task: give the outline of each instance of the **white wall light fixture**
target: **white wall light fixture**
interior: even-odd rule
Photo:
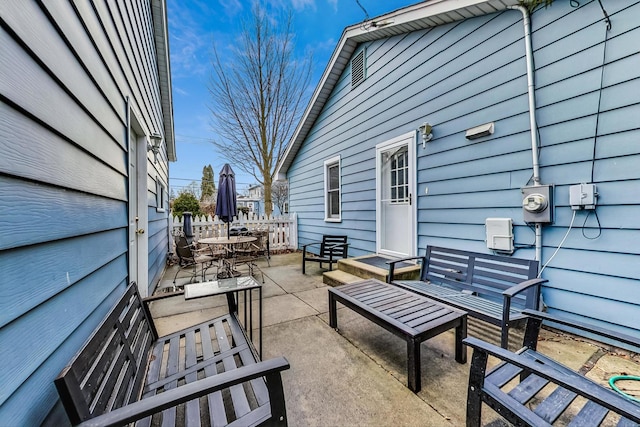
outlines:
[[[486,124],[480,125],[467,130],[465,135],[466,139],[472,140],[491,135],[494,133],[494,121]]]
[[[422,145],[423,149],[426,148],[426,143],[430,141],[433,137],[432,131],[432,127],[433,126],[426,122],[419,127],[419,129],[422,134]]]
[[[154,163],[157,163],[157,156],[160,150],[160,149],[163,139],[161,135],[157,133],[154,133],[149,136],[151,143],[147,143],[147,151],[152,151],[154,155]]]

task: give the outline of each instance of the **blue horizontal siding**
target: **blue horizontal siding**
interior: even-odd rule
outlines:
[[[125,254],[128,248],[126,229],[115,229],[109,231],[55,241],[33,247],[25,247],[0,252],[0,269],[4,286],[0,287],[0,328],[14,320],[18,317],[59,294],[79,281],[88,276],[103,265]]]
[[[83,193],[70,191],[55,187],[21,181],[0,175],[0,199],[4,200],[0,207],[0,215],[7,226],[7,232],[0,233],[0,250],[35,244],[113,229],[127,226],[127,210],[126,203]]]
[[[6,368],[0,373],[0,377],[4,382],[0,397],[4,402],[0,407],[0,417],[6,425],[39,425],[46,412],[59,398],[53,380],[73,357],[123,293],[127,283],[116,270],[121,270],[121,266],[96,273],[94,280],[88,280],[60,295],[56,300],[48,302],[41,310],[50,314],[37,313],[45,323],[36,325],[33,330],[21,329],[28,326],[17,327],[13,341],[22,341],[18,348],[0,355],[0,359]],[[15,384],[14,375],[25,375],[32,370],[22,384]],[[37,355],[40,360],[37,371],[29,361]],[[38,342],[34,343],[23,338],[33,335],[37,331]],[[85,302],[70,308],[68,298]],[[66,339],[60,340],[59,335],[60,329],[64,329]],[[93,306],[86,302],[102,300],[99,305]],[[28,409],[26,402],[39,410]],[[59,321],[64,312],[64,322]],[[19,353],[19,348],[29,353]],[[124,257],[119,264],[126,264]],[[21,363],[25,366],[14,366]]]
[[[0,342],[14,343],[10,346],[5,346],[0,357],[0,365],[4,367],[0,374],[0,380],[3,386],[0,392],[0,408],[4,412],[4,403],[72,334],[107,297],[118,286],[123,284],[126,277],[126,256],[122,255],[66,290],[31,310],[28,316],[22,316],[0,329]],[[42,390],[36,388],[29,390],[37,401]],[[59,372],[70,359],[58,364]],[[83,301],[70,307],[69,301]],[[25,338],[37,336],[37,341]],[[76,352],[79,346],[76,341]]]

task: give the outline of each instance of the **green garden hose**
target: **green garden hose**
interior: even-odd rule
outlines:
[[[640,399],[639,399],[628,394],[619,389],[615,384],[615,382],[621,380],[625,380],[640,381],[640,377],[636,376],[626,375],[619,375],[609,378],[609,384],[612,389],[621,394],[627,398],[635,402],[640,403]]]

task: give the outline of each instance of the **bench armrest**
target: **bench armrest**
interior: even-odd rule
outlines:
[[[475,371],[482,370],[482,378],[479,377],[480,372],[470,372],[470,378],[480,380],[481,384],[474,384],[473,386],[484,388],[484,374],[486,367],[486,357],[477,357],[478,353],[487,354],[546,379],[613,411],[635,421],[640,423],[640,406],[632,402],[621,395],[601,386],[595,386],[593,382],[576,372],[575,375],[568,374],[568,368],[558,369],[539,360],[535,360],[472,337],[467,337],[462,342],[474,349],[474,354],[471,369]],[[481,359],[485,363],[478,364]],[[470,387],[472,386],[470,379]]]
[[[235,385],[264,376],[280,375],[280,372],[290,368],[288,361],[283,357],[279,357],[225,372],[187,384],[130,404],[85,421],[78,425],[83,427],[94,426],[101,426],[124,425],[139,420],[168,408]]]
[[[304,252],[305,250],[306,252],[306,248],[310,246],[321,245],[322,242],[311,242],[313,243],[309,243],[302,246]]]
[[[534,279],[527,280],[509,288],[502,292],[503,296],[513,297],[515,295],[534,286],[539,286],[543,283],[549,282],[545,279],[536,278]]]
[[[600,336],[606,338],[626,344],[636,348],[640,349],[640,341],[638,338],[625,334],[609,330],[593,325],[552,315],[535,310],[525,309],[522,313],[528,316],[534,318],[544,321],[544,320],[564,325],[584,331],[592,333]]]
[[[395,269],[395,264],[401,262],[410,261],[414,260],[425,259],[425,257],[423,256],[411,256],[413,257],[408,257],[400,259],[397,259],[386,261],[386,264],[388,264],[388,274],[387,283],[392,283],[392,281]]]

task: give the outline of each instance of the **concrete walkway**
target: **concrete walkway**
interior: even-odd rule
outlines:
[[[415,395],[406,386],[406,346],[405,342],[346,308],[338,308],[338,332],[328,326],[328,304],[327,288],[322,281],[322,271],[315,265],[307,265],[307,275],[301,275],[301,253],[272,256],[270,268],[264,264],[265,283],[263,289],[264,359],[282,355],[288,359],[292,368],[283,373],[289,426],[464,426],[469,364],[462,365],[455,362],[453,330],[422,343],[422,390]],[[605,384],[610,376],[620,372],[640,372],[640,360],[633,356],[612,354],[589,342],[566,335],[543,330],[539,350],[575,369],[589,370],[587,375]],[[179,297],[154,302],[151,308],[160,336],[214,317],[226,312],[226,301],[218,296],[187,301]],[[488,407],[483,412],[484,421],[494,426],[504,425]],[[158,288],[171,286],[175,271],[174,267],[168,269]]]

